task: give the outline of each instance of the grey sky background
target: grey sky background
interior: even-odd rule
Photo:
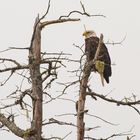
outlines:
[[[72,58],[78,59],[81,53],[72,44],[82,45],[84,43],[84,39],[82,36],[83,30],[84,32],[83,24],[85,24],[87,29],[94,30],[99,37],[102,32],[104,35],[104,42],[110,41],[119,42],[126,36],[126,38],[121,45],[111,46],[113,45],[108,45],[108,49],[113,63],[117,64],[112,68],[113,74],[110,80],[110,84],[103,87],[101,85],[99,74],[92,74],[90,84],[93,90],[102,94],[107,94],[111,92],[110,96],[119,100],[123,98],[132,96],[132,93],[136,94],[138,100],[140,97],[140,78],[139,74],[140,70],[140,41],[139,43],[140,37],[139,35],[140,31],[140,7],[139,9],[140,1],[138,0],[108,0],[104,1],[100,0],[82,0],[88,12],[92,14],[103,14],[107,18],[99,17],[88,18],[77,15],[73,15],[73,17],[80,17],[82,21],[75,23],[68,23],[53,25],[49,26],[42,31],[42,51],[51,52],[61,52],[61,51],[73,54]],[[0,2],[0,15],[1,19],[0,28],[0,50],[4,50],[11,46],[18,47],[29,47],[31,38],[34,21],[38,13],[41,15],[45,12],[48,1],[44,0],[11,0],[13,1],[5,0]],[[119,124],[118,126],[110,126],[92,117],[85,117],[85,121],[87,121],[87,125],[95,126],[100,125],[103,127],[97,129],[91,133],[86,133],[94,137],[99,137],[101,136],[106,137],[114,133],[128,131],[135,125],[133,129],[134,135],[136,135],[132,140],[138,140],[140,137],[139,131],[140,127],[140,117],[133,109],[126,107],[118,107],[109,103],[99,100],[96,102],[88,98],[86,106],[90,111],[91,114],[97,115],[111,122]],[[48,20],[55,19],[62,15],[66,15],[73,10],[81,10],[81,8],[79,0],[52,0],[50,11],[46,19]],[[60,109],[62,113],[70,112],[74,113],[74,105],[73,103],[56,101],[56,105],[51,103],[43,107],[49,110],[45,112],[44,116],[51,117],[55,114],[59,114],[59,109]],[[28,52],[12,51],[4,53],[0,53],[1,57],[14,58],[25,64],[28,58]],[[63,129],[63,127],[56,127],[55,131],[53,126],[46,130],[53,135],[58,134],[63,137],[69,132],[73,130],[72,135],[67,138],[66,140],[75,139],[74,135],[76,132],[75,128]],[[14,90],[18,80],[13,78],[7,84],[8,87],[0,87],[1,94],[0,97],[5,98],[7,94]],[[17,140],[21,139],[5,131],[0,131],[0,140],[13,139]],[[21,121],[20,117],[16,122],[24,128],[25,128],[24,122],[26,122],[26,118]],[[73,95],[68,94],[68,98],[77,98],[77,93]],[[75,122],[75,117],[68,117],[68,120]],[[63,73],[67,74],[65,69],[58,75],[61,77]],[[62,77],[62,80],[69,81],[69,77]],[[75,64],[71,65],[68,67],[74,70]],[[122,140],[122,137],[112,139],[115,140]],[[51,86],[55,89],[51,92],[55,92],[56,86]],[[0,76],[0,80],[2,80],[4,76]],[[75,92],[75,89],[71,90]],[[56,107],[58,108],[55,112]],[[13,83],[13,86],[10,84]],[[57,118],[60,119],[64,118]]]

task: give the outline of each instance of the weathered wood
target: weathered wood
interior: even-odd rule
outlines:
[[[78,103],[78,107],[77,122],[77,140],[83,140],[84,138],[85,127],[84,118],[84,112],[86,97],[86,91],[87,87],[88,79],[89,78],[92,67],[87,66],[89,67],[87,67],[85,64],[83,74],[80,85],[80,93]]]
[[[32,83],[32,91],[31,95],[33,100],[32,102],[33,106],[33,116],[32,125],[32,129],[35,129],[36,133],[36,140],[41,140],[42,128],[42,95],[42,80],[40,71],[41,53],[41,31],[39,17],[37,17],[35,22],[33,35],[32,37],[31,44],[29,52],[29,66],[30,72]]]
[[[2,114],[0,112],[0,122],[4,125],[11,131],[16,135],[22,138],[24,134],[24,130],[23,130],[17,126],[16,125],[16,124],[8,119]]]

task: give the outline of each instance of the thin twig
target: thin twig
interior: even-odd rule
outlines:
[[[112,122],[107,121],[104,119],[96,115],[93,115],[86,113],[86,115],[94,117],[103,121],[103,122],[107,123],[111,125],[117,126],[119,124],[110,123]]]
[[[1,53],[11,50],[29,50],[29,47],[21,48],[13,47],[9,47],[9,48],[2,51],[0,51],[0,53]]]
[[[120,41],[116,42],[112,41],[113,42],[108,41],[104,44],[110,45],[114,45],[112,46],[117,45],[124,45],[122,44],[126,38],[126,34],[123,39]]]
[[[1,86],[5,85],[10,78],[11,78],[14,73],[14,71],[11,71],[11,73],[4,82],[0,83],[0,87]]]
[[[76,10],[72,11],[67,15],[60,16],[59,19],[68,18],[74,13],[81,14],[79,15],[84,15],[88,17],[94,17],[98,16],[106,18],[105,17],[105,16],[100,14],[92,15],[86,12],[85,8],[81,1],[80,2],[83,12]]]
[[[50,2],[51,0],[48,1],[48,6],[46,11],[44,15],[40,18],[39,22],[43,19],[45,18],[49,11],[50,7]]]

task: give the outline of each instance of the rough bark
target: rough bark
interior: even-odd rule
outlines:
[[[16,124],[8,119],[2,114],[0,112],[0,122],[8,128],[9,128],[9,130],[13,131],[11,132],[18,136],[22,138],[24,134],[24,130],[20,129],[17,125],[16,127]]]
[[[90,77],[90,72],[92,67],[89,67],[88,65],[88,67],[85,65],[82,78],[80,85],[80,93],[78,103],[78,107],[77,122],[77,130],[78,128],[77,133],[77,140],[83,140],[84,138],[84,133],[85,129],[84,131],[85,126],[84,119],[84,112],[86,97],[86,91],[89,75]]]
[[[35,22],[33,35],[32,37],[31,44],[29,52],[29,66],[30,72],[32,83],[32,90],[31,97],[32,95],[33,112],[32,128],[30,129],[34,129],[36,133],[35,138],[36,136],[36,140],[41,140],[42,126],[42,80],[40,71],[41,53],[41,31],[39,17],[37,17]]]

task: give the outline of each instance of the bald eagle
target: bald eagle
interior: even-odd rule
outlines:
[[[100,49],[99,56],[98,55],[97,60],[96,62],[98,62],[96,67],[96,63],[95,63],[94,67],[93,65],[93,69],[96,73],[96,71],[100,73],[101,75],[101,72],[99,70],[97,66],[99,66],[103,67],[102,68],[102,74],[101,79],[103,76],[103,80],[104,78],[108,84],[109,82],[109,77],[110,77],[112,73],[111,68],[111,61],[107,48],[103,42],[102,45]],[[87,62],[88,62],[94,59],[96,51],[98,46],[99,40],[99,38],[97,37],[95,32],[91,30],[87,31],[86,30],[83,34],[84,37],[85,35],[85,51]],[[104,83],[102,80],[102,84],[104,85]]]

